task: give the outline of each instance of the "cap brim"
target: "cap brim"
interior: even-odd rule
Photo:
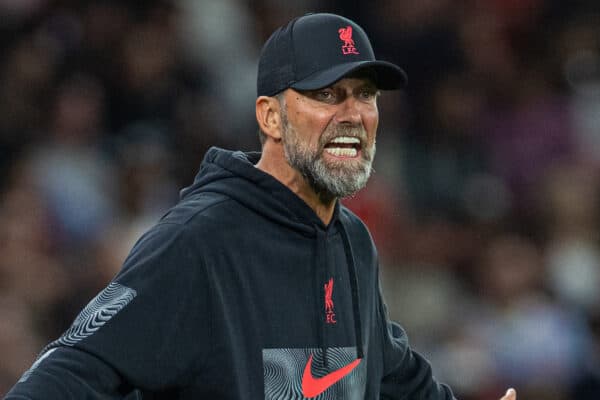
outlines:
[[[405,87],[407,83],[407,77],[405,72],[399,67],[392,63],[384,61],[359,61],[349,63],[339,64],[329,69],[315,73],[301,80],[290,85],[290,87],[299,90],[313,90],[322,88],[330,85],[350,74],[360,70],[367,68],[374,72],[375,83],[378,89],[385,90],[390,90],[399,89]]]

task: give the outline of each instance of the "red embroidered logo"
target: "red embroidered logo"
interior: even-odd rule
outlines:
[[[339,37],[344,43],[342,46],[342,52],[344,55],[353,54],[359,54],[355,46],[355,43],[352,37],[353,31],[352,26],[348,26],[345,28],[338,29]]]
[[[325,303],[326,323],[330,324],[334,324],[338,321],[335,320],[334,305],[332,298],[333,288],[333,278],[330,278],[328,282],[324,285],[325,299]]]

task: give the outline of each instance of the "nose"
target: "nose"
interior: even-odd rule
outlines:
[[[358,100],[352,96],[348,96],[343,101],[338,104],[338,108],[335,117],[337,123],[355,125],[361,124],[362,120],[360,109],[360,104]]]

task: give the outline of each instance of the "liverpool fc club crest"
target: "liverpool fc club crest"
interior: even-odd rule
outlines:
[[[339,37],[344,43],[342,46],[342,52],[344,55],[353,54],[359,54],[355,46],[355,43],[352,37],[353,31],[350,25],[348,27],[338,29]]]
[[[326,323],[330,324],[334,324],[338,321],[335,320],[334,305],[332,298],[333,290],[333,278],[330,278],[328,282],[324,285],[325,299],[325,312],[326,320],[325,318]]]

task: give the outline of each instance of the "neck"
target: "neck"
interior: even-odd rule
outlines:
[[[265,145],[260,159],[256,165],[257,168],[271,175],[287,187],[307,204],[312,209],[325,225],[328,225],[332,220],[337,199],[322,195],[315,191],[303,175],[289,165],[282,152],[276,152],[269,148],[270,146]]]

